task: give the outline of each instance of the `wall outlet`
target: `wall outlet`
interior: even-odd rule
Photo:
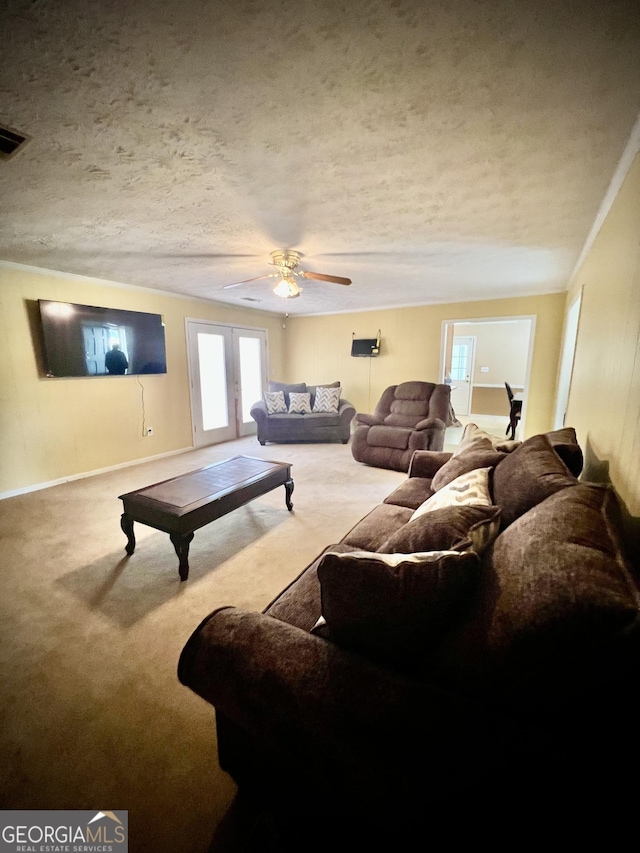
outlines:
[[[153,434],[153,429],[152,427],[148,427],[146,431],[146,435],[148,436],[152,436]]]

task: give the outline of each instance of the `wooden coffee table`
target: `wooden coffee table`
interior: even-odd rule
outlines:
[[[188,558],[189,546],[194,536],[194,531],[281,485],[285,486],[285,502],[289,512],[293,508],[291,497],[294,487],[291,475],[291,464],[244,456],[237,456],[183,475],[119,496],[123,503],[124,512],[121,517],[121,526],[128,539],[125,552],[130,555],[135,551],[134,520],[169,534],[179,559],[179,573],[181,581],[187,580],[189,571]]]

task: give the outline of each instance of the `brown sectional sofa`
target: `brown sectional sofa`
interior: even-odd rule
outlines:
[[[525,835],[560,818],[572,833],[613,810],[618,828],[625,815],[623,769],[634,766],[640,596],[636,574],[620,543],[620,507],[612,488],[579,481],[583,454],[570,427],[518,442],[497,442],[468,426],[459,453],[416,451],[406,480],[337,543],[330,546],[260,614],[226,606],[207,616],[185,645],[179,664],[179,680],[216,708],[219,765],[293,832],[292,849],[299,849],[295,833],[315,826],[323,841],[339,836],[372,849],[421,850],[423,835],[439,828],[454,838],[464,820],[476,840],[487,823],[503,832],[510,818],[521,821]],[[488,483],[491,505],[460,504],[470,483],[482,493],[481,483]],[[445,502],[440,508],[413,516],[429,497]]]

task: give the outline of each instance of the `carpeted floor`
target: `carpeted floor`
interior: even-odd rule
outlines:
[[[260,610],[327,545],[336,542],[405,477],[401,473],[366,467],[354,461],[349,446],[338,444],[260,446],[252,437],[95,476],[0,501],[1,633],[0,808],[129,810],[130,850],[134,853],[225,853],[242,849],[248,837],[262,840],[262,850],[278,849],[266,826],[245,824],[234,800],[235,785],[217,766],[214,710],[177,681],[176,668],[180,653],[191,632],[212,609],[227,604]],[[126,540],[120,528],[121,494],[240,453],[292,463],[294,512],[286,511],[282,487],[198,531],[190,549],[190,577],[184,584],[179,581],[176,556],[167,535],[136,523],[137,548],[129,559],[124,552]]]

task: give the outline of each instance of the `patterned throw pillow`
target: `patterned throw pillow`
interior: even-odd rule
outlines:
[[[264,392],[264,399],[267,409],[267,413],[270,415],[274,414],[287,413],[287,409],[283,391],[279,391],[275,392]]]
[[[289,396],[290,400],[289,409],[289,413],[306,414],[310,414],[312,413],[310,401],[310,393],[294,392],[290,392]]]
[[[337,413],[340,397],[341,388],[337,387],[317,387],[313,409],[313,413]]]
[[[430,512],[443,507],[455,505],[479,505],[488,506],[492,505],[489,482],[490,467],[485,467],[472,470],[459,476],[438,491],[417,508],[411,517],[411,522],[426,512]]]

